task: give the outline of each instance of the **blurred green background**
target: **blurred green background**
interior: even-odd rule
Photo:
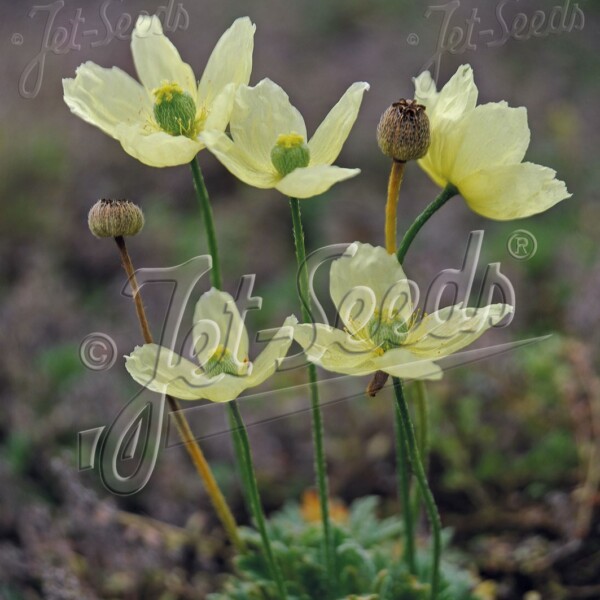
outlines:
[[[526,159],[555,168],[574,196],[546,213],[524,221],[503,223],[482,220],[457,198],[428,223],[407,257],[406,271],[424,288],[441,269],[460,267],[470,230],[485,230],[479,277],[488,263],[499,262],[517,291],[516,316],[510,328],[489,333],[485,345],[551,333],[551,339],[489,361],[450,371],[442,382],[429,386],[433,416],[431,479],[445,525],[454,528],[454,542],[480,577],[495,582],[486,588],[490,598],[600,598],[599,492],[600,384],[598,373],[600,331],[599,172],[597,164],[600,123],[599,4],[594,2],[466,1],[435,5],[405,0],[224,0],[171,2],[189,17],[189,25],[168,35],[199,75],[215,42],[237,16],[249,15],[257,25],[252,83],[269,76],[286,90],[307,121],[309,135],[352,82],[363,80],[372,84],[338,165],[362,168],[362,175],[302,204],[309,251],[328,244],[359,240],[382,245],[385,194],[389,164],[376,147],[375,130],[381,112],[398,97],[413,97],[412,78],[439,57],[440,85],[465,61],[473,65],[481,102],[502,100],[527,107],[533,139]],[[147,227],[129,245],[136,267],[167,267],[207,251],[189,168],[150,169],[124,153],[118,143],[72,115],[62,100],[62,82],[85,60],[134,72],[128,39],[101,41],[124,16],[168,6],[168,1],[58,2],[46,5],[1,0],[0,170],[0,596],[8,598],[202,598],[216,587],[228,568],[223,536],[182,448],[162,452],[154,475],[143,492],[123,499],[108,494],[94,471],[77,472],[77,432],[110,423],[136,389],[124,370],[122,359],[140,340],[131,302],[120,294],[125,280],[114,244],[90,236],[86,214],[97,198],[130,198],[144,209]],[[252,189],[234,179],[207,151],[199,156],[213,202],[227,290],[235,293],[241,275],[256,273],[255,294],[263,297],[263,309],[249,316],[252,330],[278,325],[286,315],[296,311],[294,258],[288,205],[277,192]],[[382,495],[385,514],[396,510],[390,397],[368,400],[360,394],[367,381],[343,382],[351,399],[324,409],[332,493],[345,503],[367,494]],[[265,505],[272,511],[313,484],[309,415],[304,412],[250,429]],[[247,520],[239,494],[228,436],[222,434],[202,443],[241,521]],[[416,164],[408,166],[399,212],[400,227],[405,229],[438,191]],[[114,338],[119,357],[111,371],[91,372],[79,360],[79,344],[88,333],[100,331]],[[275,395],[245,407],[251,421],[267,420],[307,406],[303,397],[280,399]],[[525,229],[536,237],[539,251],[529,261],[514,260],[506,244],[515,229]],[[556,5],[566,13],[561,32],[529,31],[535,10],[549,16]],[[61,48],[43,53],[49,7],[57,12],[48,40],[63,26],[73,38]],[[165,293],[150,288],[144,300],[157,329],[165,309]],[[303,384],[305,373],[301,370],[277,375],[264,389]],[[213,432],[224,425],[220,406],[209,411],[199,433]],[[528,15],[524,31],[503,41],[503,24],[520,23]],[[443,51],[449,36],[470,35],[470,41]],[[578,10],[584,14],[584,28],[568,26]],[[76,15],[86,21],[73,33]],[[97,37],[82,35],[87,29],[98,29]]]

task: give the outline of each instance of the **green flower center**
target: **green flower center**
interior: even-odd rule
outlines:
[[[413,311],[408,320],[404,320],[393,314],[390,318],[383,318],[377,310],[363,329],[362,336],[375,344],[381,354],[403,345],[409,333],[419,322],[425,316],[419,308]]]
[[[242,376],[247,374],[248,368],[248,359],[245,359],[242,364],[237,361],[229,350],[220,345],[213,354],[203,366],[204,372],[212,378],[223,373],[236,376]]]
[[[294,132],[290,132],[292,133],[279,136],[276,143],[271,152],[271,157],[272,163],[280,175],[285,176],[298,168],[307,167],[310,161],[310,151],[302,136]]]
[[[369,321],[366,327],[368,331],[370,339],[374,342],[376,346],[385,352],[391,349],[401,346],[404,342],[407,336],[409,328],[408,324],[404,321],[398,320],[383,320],[377,312]]]
[[[153,94],[155,98],[154,109],[154,116],[157,123],[163,131],[173,136],[177,136],[181,135],[192,138],[196,137],[197,130],[196,123],[196,116],[197,112],[195,103],[192,97],[186,92],[176,83],[165,83],[160,87],[154,90]]]

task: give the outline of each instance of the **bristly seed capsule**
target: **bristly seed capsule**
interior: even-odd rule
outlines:
[[[420,159],[426,154],[430,144],[430,126],[425,107],[414,100],[401,99],[388,107],[381,117],[377,130],[377,138],[378,144],[383,153],[397,161],[402,162]]]
[[[120,200],[102,199],[95,203],[90,210],[88,216],[88,225],[90,230],[93,235],[100,238],[133,236],[140,232],[144,225],[144,218],[142,210],[135,203],[124,199]]]

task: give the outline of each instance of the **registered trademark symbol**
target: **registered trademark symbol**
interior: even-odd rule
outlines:
[[[510,255],[517,260],[524,261],[531,259],[537,253],[537,240],[533,234],[526,230],[519,229],[514,231],[508,239],[507,242],[507,249]]]
[[[19,33],[14,33],[11,38],[11,44],[19,46],[23,44],[24,40],[23,36]]]

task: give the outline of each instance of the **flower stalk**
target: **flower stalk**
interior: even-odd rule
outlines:
[[[239,439],[242,455],[245,465],[249,494],[249,501],[252,508],[253,515],[260,534],[270,572],[278,591],[279,597],[283,600],[287,598],[284,580],[280,569],[274,557],[268,534],[265,517],[262,505],[255,474],[249,440],[246,428],[237,402],[235,400],[227,404],[236,427],[235,432]]]
[[[393,382],[397,409],[405,440],[412,469],[417,481],[419,488],[432,529],[433,549],[433,554],[431,570],[431,587],[430,600],[436,600],[438,594],[440,579],[441,535],[441,520],[432,493],[430,489],[420,455],[410,414],[403,391],[401,382],[399,378],[393,377]]]
[[[425,383],[421,380],[414,381],[415,397],[418,419],[418,432],[417,436],[419,449],[420,454],[424,463],[425,470],[427,467],[429,448],[429,410],[427,392]]]
[[[324,441],[323,423],[319,397],[316,368],[314,364],[310,362],[308,369],[311,403],[312,427],[315,452],[315,468],[317,479],[327,571],[329,584],[335,580],[335,560],[332,545],[329,509],[329,497]],[[309,282],[309,277],[306,265],[306,252],[300,206],[298,198],[290,198],[289,202],[292,216],[293,232],[298,270],[298,288],[302,314],[304,323],[310,324],[312,320],[310,309]]]
[[[429,456],[429,404],[425,382],[418,380],[413,383],[414,397],[417,418],[416,421],[416,427],[417,443],[425,472],[428,472]],[[414,518],[418,521],[420,509],[420,496],[419,489],[413,489],[412,509]]]
[[[446,202],[459,193],[457,188],[453,184],[448,184],[431,204],[428,205],[424,211],[420,214],[407,231],[400,244],[396,254],[398,261],[402,264],[406,254],[417,234],[425,224]]]
[[[207,190],[201,170],[196,157],[192,160],[190,164],[193,176],[195,191],[200,204],[201,211],[207,238],[209,252],[212,258],[211,281],[213,286],[218,289],[222,289],[222,280],[220,266],[220,261],[212,208]]]
[[[397,221],[397,209],[400,191],[403,180],[406,163],[403,161],[399,161],[394,159],[392,163],[388,184],[385,214],[385,244],[387,252],[393,255],[396,251]]]
[[[416,381],[418,419],[419,429],[418,442],[416,437],[402,388],[401,380],[394,377],[393,383],[396,400],[396,413],[398,421],[396,428],[399,480],[401,496],[405,518],[407,564],[413,574],[415,569],[414,556],[410,557],[410,552],[414,552],[414,516],[418,514],[419,496],[423,500],[432,529],[433,547],[431,586],[431,599],[436,600],[439,583],[439,568],[441,556],[441,522],[434,499],[428,484],[425,469],[421,457],[427,462],[428,444],[428,410],[425,383],[421,380]],[[397,251],[395,247],[396,222],[393,223],[394,231],[393,245],[391,244],[388,232],[391,226],[388,220],[388,211],[386,207],[386,248],[388,252],[395,253],[398,261],[402,264],[407,252],[419,231],[424,225],[444,204],[458,193],[457,189],[449,183],[438,196],[417,218],[406,232]],[[417,480],[418,487],[413,504],[410,500],[410,479],[407,480],[404,469],[411,468],[403,464],[400,454],[402,450],[406,451]],[[402,430],[405,443],[404,449],[398,437]],[[390,201],[388,188],[388,203]]]
[[[395,407],[395,425],[394,429],[396,450],[396,465],[398,492],[402,510],[405,542],[404,556],[410,573],[415,576],[417,572],[415,553],[415,538],[414,513],[411,501],[411,475],[407,444],[405,438],[401,415],[397,407]],[[400,189],[404,178],[405,162],[393,159],[388,185],[387,198],[385,214],[385,245],[387,253],[392,255],[396,253],[397,235],[397,211]],[[374,397],[385,384],[389,375],[379,370],[373,377],[367,389],[367,394]]]
[[[401,415],[396,405],[395,410],[395,419],[394,423],[397,461],[397,475],[398,491],[402,508],[402,513],[404,525],[405,543],[404,555],[409,572],[413,575],[417,574],[415,551],[414,515],[411,504],[410,497],[411,478],[410,465],[407,445],[404,433]]]
[[[287,596],[282,575],[273,553],[271,544],[266,525],[266,521],[254,470],[251,449],[246,428],[236,400],[227,403],[228,417],[232,432],[235,453],[237,462],[242,473],[242,481],[246,498],[256,525],[260,533],[264,553],[271,576],[275,582],[280,600],[286,600]],[[196,194],[200,203],[210,254],[212,259],[211,281],[218,290],[222,287],[222,281],[218,248],[212,209],[208,193],[200,167],[195,158],[191,163]]]
[[[235,519],[222,493],[202,450],[194,437],[188,422],[182,411],[178,401],[170,395],[165,395],[170,407],[180,436],[193,463],[204,484],[212,504],[231,542],[238,551],[243,551],[245,546],[238,534],[238,527]],[[122,262],[131,286],[136,312],[145,343],[153,343],[153,338],[146,315],[134,267],[123,237],[118,236],[114,238],[120,253]]]

